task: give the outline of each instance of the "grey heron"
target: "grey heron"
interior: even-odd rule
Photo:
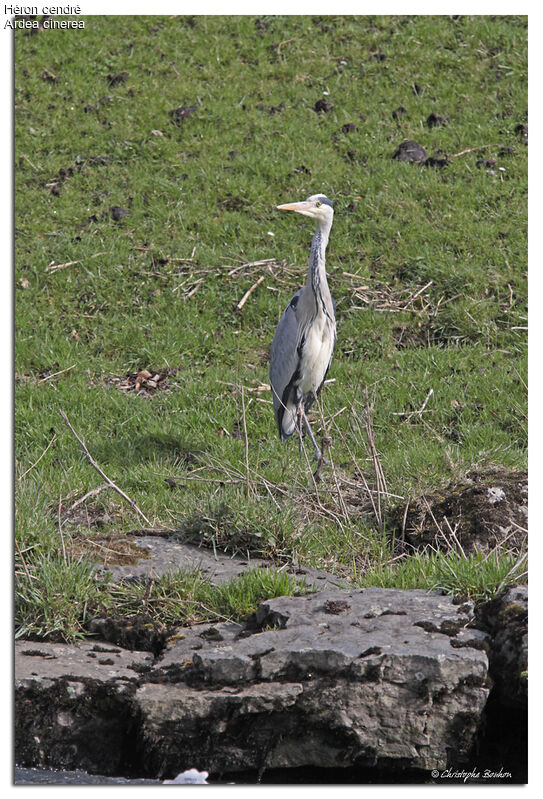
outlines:
[[[293,211],[317,220],[317,228],[311,244],[307,281],[292,298],[280,319],[273,338],[270,354],[270,381],[272,392],[275,418],[282,442],[298,431],[301,448],[302,423],[304,423],[312,443],[317,461],[322,464],[322,453],[316,442],[306,414],[319,395],[330,365],[336,341],[335,309],[328,285],[325,264],[325,255],[334,214],[332,201],[324,195],[318,193],[301,202],[289,203],[277,206],[279,210]]]

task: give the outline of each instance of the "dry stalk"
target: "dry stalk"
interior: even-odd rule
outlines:
[[[336,490],[338,494],[339,502],[342,513],[346,523],[349,523],[349,515],[345,501],[340,487],[336,470],[331,450],[331,438],[329,432],[328,426],[325,421],[323,411],[320,400],[320,398],[317,398],[317,408],[319,412],[322,430],[323,432],[321,448],[323,452],[326,447],[328,453],[328,457]],[[344,408],[332,417],[331,421],[346,408]]]
[[[134,501],[106,475],[90,453],[83,439],[78,434],[73,427],[64,411],[59,409],[60,414],[67,426],[81,446],[86,456],[93,467],[107,483],[109,487],[113,488],[138,514],[146,523],[150,527],[152,526],[150,522]]]
[[[69,371],[74,368],[75,368],[75,364],[67,368],[54,373],[40,379],[39,381],[40,383],[45,382],[61,375]]]
[[[50,448],[56,439],[56,433],[54,433],[52,438],[46,448],[39,457],[23,474],[19,476],[18,480],[20,481],[38,464]]]
[[[527,550],[511,568],[506,575],[498,587],[497,592],[498,594],[507,584],[508,578],[517,571],[527,558],[528,556]],[[518,575],[516,579],[519,580],[528,574],[526,569],[525,571]]]
[[[364,489],[370,501],[373,513],[376,519],[379,521],[379,511],[375,502],[374,495],[377,497],[384,492],[379,487],[375,490],[371,489],[368,484],[363,471],[360,467],[355,456],[350,447],[343,433],[337,427],[334,419],[334,423],[340,434],[341,440],[346,449],[353,464],[356,474],[358,474],[363,483]],[[358,419],[358,418],[353,405],[351,405],[351,411],[353,419]],[[359,489],[359,482],[352,482],[351,485]],[[386,496],[396,496],[386,492]],[[358,387],[357,383],[355,394],[357,393]],[[348,485],[350,481],[344,480]],[[398,498],[403,499],[403,497],[399,497]]]
[[[480,151],[478,150],[486,149],[499,146],[495,144],[485,144],[487,145],[482,145],[470,148],[465,149],[457,153],[450,156],[452,158],[456,158],[470,153]]]
[[[75,502],[68,510],[68,512],[71,512],[88,499],[100,493],[104,490],[109,488],[111,486],[108,484],[104,484],[88,492],[82,497]]]
[[[46,272],[53,273],[62,269],[81,263],[80,261],[73,261],[67,262],[63,264],[54,264],[53,260],[45,269]]]
[[[354,298],[361,301],[379,312],[397,313],[403,311],[424,311],[430,306],[430,297],[426,292],[434,282],[430,281],[415,292],[406,289],[398,290],[393,290],[387,285],[380,284],[373,288],[368,285],[359,285],[351,288]],[[422,306],[418,310],[412,307],[416,299],[420,299]],[[343,274],[352,279],[358,276],[345,272]]]
[[[452,550],[458,548],[463,556],[466,557],[465,553],[456,535],[456,527],[454,531],[445,516],[444,519],[448,527],[451,534],[451,539],[448,538],[442,526],[438,522],[428,502],[427,498],[423,495],[424,502],[433,522],[448,548]]]
[[[377,512],[376,517],[381,530],[383,527],[383,518],[381,504],[381,496],[388,493],[385,477],[375,443],[375,439],[372,420],[372,416],[369,401],[368,390],[366,386],[366,394],[365,411],[364,426],[371,454],[376,479],[377,491]]]
[[[62,510],[62,497],[60,494],[59,498],[58,513],[58,523],[59,533],[61,541],[64,562],[67,566],[67,558],[65,544],[62,529],[62,518],[61,514]]]
[[[245,458],[246,477],[247,495],[249,496],[254,493],[251,485],[249,467],[249,443],[247,431],[245,399],[245,390],[243,384],[241,388],[242,416],[244,436]]]
[[[423,424],[441,444],[445,444],[445,440],[428,424],[421,414],[419,416],[420,420]],[[444,451],[448,461],[451,471],[454,471],[455,466],[452,458],[449,451],[449,447],[445,446]]]
[[[18,554],[21,560],[23,567],[25,573],[29,581],[32,579],[32,575],[30,573],[24,558],[23,553],[20,548],[17,540],[15,537],[15,546],[17,550],[17,554]]]

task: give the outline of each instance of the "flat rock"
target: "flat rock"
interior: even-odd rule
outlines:
[[[135,695],[142,717],[146,760],[151,771],[165,763],[173,765],[176,752],[182,750],[197,769],[206,765],[213,771],[312,766],[339,767],[352,765],[427,769],[444,767],[448,760],[461,761],[469,752],[489,691],[486,681],[488,667],[484,633],[466,628],[472,613],[471,604],[454,605],[451,598],[428,592],[368,589],[348,592],[329,591],[300,597],[281,597],[261,604],[251,624],[257,631],[250,635],[247,626],[222,624],[195,630],[171,643]]]
[[[99,571],[109,573],[115,581],[138,578],[158,577],[181,569],[199,568],[214,586],[223,583],[240,576],[252,568],[279,568],[274,562],[261,558],[246,558],[217,551],[216,553],[209,549],[192,544],[182,542],[172,538],[145,535],[131,538],[134,545],[142,550],[141,559],[135,564],[98,566]],[[325,588],[344,588],[348,586],[347,582],[329,573],[308,567],[297,567],[290,564],[280,568],[293,577],[319,590]]]
[[[191,767],[215,773],[309,766],[328,767],[370,767],[426,770],[464,762],[474,741],[489,692],[486,633],[470,628],[474,612],[471,603],[458,604],[436,592],[368,588],[363,590],[329,590],[297,597],[281,597],[264,602],[244,624],[202,624],[178,630],[155,661],[149,653],[131,652],[101,645],[100,652],[87,642],[77,646],[17,642],[16,747],[18,764],[74,768],[105,774],[132,773],[136,762],[142,774],[161,778]]]
[[[118,680],[123,681],[135,681],[144,669],[152,666],[153,656],[147,652],[134,652],[114,646],[84,640],[78,644],[71,644],[25,641],[15,641],[15,671],[18,683],[47,685],[61,678],[73,682],[81,679],[104,683]]]

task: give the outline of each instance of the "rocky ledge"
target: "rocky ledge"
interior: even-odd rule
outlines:
[[[453,599],[435,592],[370,588],[363,590],[336,590],[266,601],[244,624],[204,624],[178,630],[157,656],[88,640],[76,646],[20,641],[16,643],[16,758],[18,765],[85,769],[91,773],[168,777],[190,767],[221,775],[236,771],[308,766],[430,770],[465,763],[476,736],[490,690],[488,671],[489,633],[472,627],[474,616],[472,603],[455,604]]]

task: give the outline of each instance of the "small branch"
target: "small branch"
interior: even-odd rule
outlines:
[[[72,512],[76,508],[83,503],[88,499],[100,493],[104,490],[109,488],[111,486],[108,484],[104,484],[88,492],[82,497],[73,504],[68,510],[68,512]]]
[[[248,290],[241,299],[236,306],[236,311],[241,311],[244,305],[250,296],[255,290],[265,279],[265,275],[262,275]]]
[[[53,261],[45,270],[46,272],[53,273],[59,270],[81,263],[80,261],[71,261],[63,264],[56,264],[55,265]]]
[[[84,441],[77,433],[69,421],[67,416],[63,410],[59,408],[59,413],[70,430],[81,446],[86,456],[93,467],[107,483],[109,487],[113,488],[144,520],[149,527],[152,527],[151,523],[133,500],[128,497],[103,471],[101,468],[91,455]]]
[[[74,368],[75,368],[75,364],[67,368],[54,373],[40,379],[39,382],[44,382],[65,373],[69,371]]]
[[[289,38],[291,39],[284,40],[278,43],[276,47],[278,55],[281,53],[281,48],[282,46],[291,42],[295,41],[295,38]]]
[[[228,265],[226,265],[222,268],[227,268],[230,270],[226,275],[231,276],[240,270],[260,266],[268,266],[268,269],[272,264],[277,265],[276,258],[271,258],[250,262],[246,262],[236,266],[237,267],[232,268]]]
[[[485,149],[499,146],[495,144],[485,144],[487,145],[482,145],[466,149],[450,156],[452,158],[460,157],[461,156],[484,149]]]

